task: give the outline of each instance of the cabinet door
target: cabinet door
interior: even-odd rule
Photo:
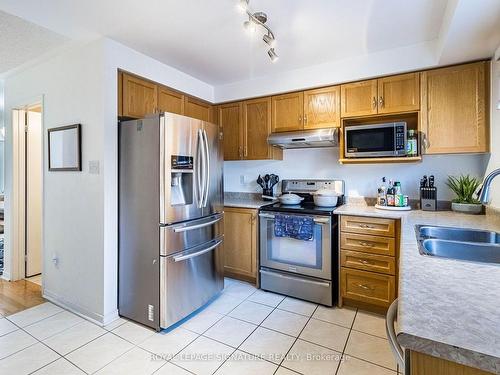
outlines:
[[[349,117],[370,115],[377,114],[377,80],[368,80],[370,81],[365,81],[341,85],[341,111],[342,117]]]
[[[304,129],[328,128],[333,127],[340,127],[340,86],[335,86],[313,90],[304,91]]]
[[[211,105],[198,99],[187,96],[185,96],[184,105],[184,114],[187,116],[208,122],[211,121]]]
[[[293,93],[275,96],[272,97],[272,131],[275,132],[294,131],[303,129],[303,92],[297,92]]]
[[[225,206],[224,213],[224,268],[225,272],[228,276],[254,280],[257,272],[257,236],[256,227],[257,211],[250,209],[229,208]]]
[[[246,160],[260,160],[269,159],[271,156],[271,146],[268,145],[267,140],[268,135],[271,133],[271,97],[245,101],[243,105],[243,155]]]
[[[122,88],[123,92],[122,105],[122,115],[126,117],[138,118],[142,118],[149,114],[155,113],[157,109],[157,85],[153,83],[125,73],[122,74]]]
[[[489,152],[489,128],[487,107],[488,87],[487,79],[488,75],[487,62],[475,63],[427,71],[422,73],[422,129],[424,138],[423,142],[426,154],[463,153]]]
[[[184,95],[178,92],[169,89],[165,87],[160,86],[158,90],[158,108],[160,112],[169,112],[181,115],[185,114],[184,113]]]
[[[242,118],[243,112],[242,107],[243,107],[241,102],[236,102],[219,106],[219,125],[223,133],[223,140],[224,160],[240,160],[243,158],[242,137]]]
[[[420,90],[419,73],[410,73],[378,79],[378,114],[405,112],[410,111],[418,111],[420,107]]]

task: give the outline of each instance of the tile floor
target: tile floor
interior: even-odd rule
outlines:
[[[396,365],[385,336],[383,317],[347,308],[330,308],[259,290],[248,284],[228,279],[225,290],[218,299],[180,326],[168,332],[158,333],[121,318],[105,327],[100,327],[48,302],[0,319],[0,374],[100,374],[215,375],[275,374],[280,375],[307,374],[368,375],[396,375]]]

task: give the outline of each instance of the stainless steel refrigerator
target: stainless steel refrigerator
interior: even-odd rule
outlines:
[[[223,289],[223,269],[221,247],[223,240],[223,186],[222,177],[223,165],[218,126],[210,123],[170,113],[163,113],[149,118],[121,122],[119,128],[119,315],[157,329],[166,328],[174,324],[205,304]]]

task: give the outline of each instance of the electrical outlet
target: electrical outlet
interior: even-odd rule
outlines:
[[[57,267],[59,262],[59,259],[56,253],[53,253],[52,257],[52,261],[55,266]]]

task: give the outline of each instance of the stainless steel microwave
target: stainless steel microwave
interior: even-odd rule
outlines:
[[[407,126],[406,122],[394,122],[390,123],[385,123],[361,125],[346,126],[344,132],[345,140],[344,145],[346,158],[379,157],[394,157],[406,155],[407,133]]]

